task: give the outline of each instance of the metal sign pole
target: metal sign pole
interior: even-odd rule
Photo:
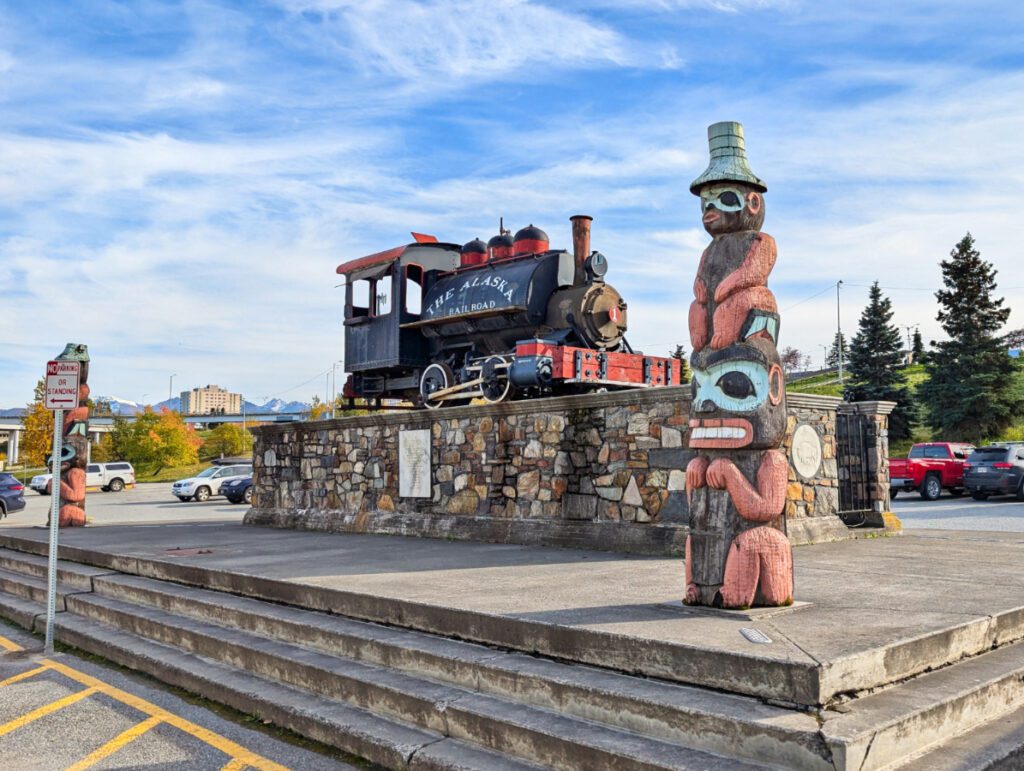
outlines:
[[[61,476],[60,472],[62,449],[63,409],[58,409],[53,412],[54,418],[54,427],[52,460],[51,501],[47,599],[46,623],[44,654],[53,655],[53,631],[56,603],[58,542]]]

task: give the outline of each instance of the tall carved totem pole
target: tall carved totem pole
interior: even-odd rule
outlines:
[[[83,344],[68,343],[62,353],[57,357],[58,361],[77,361],[81,363],[77,407],[63,412],[61,465],[60,470],[60,505],[58,523],[60,527],[84,526],[86,522],[85,506],[86,488],[86,469],[88,458],[88,427],[89,409],[87,403],[90,392],[88,384],[89,358],[87,346]]]
[[[701,199],[702,223],[713,239],[700,259],[689,318],[693,399],[689,424],[689,446],[699,451],[686,468],[686,483],[690,504],[690,533],[686,546],[686,603],[729,608],[791,604],[793,587],[792,552],[785,530],[784,512],[789,461],[781,448],[787,423],[784,377],[777,348],[779,317],[775,298],[766,283],[777,257],[774,238],[762,232],[766,184],[752,173],[746,157],[742,125],[729,121],[709,126],[710,166],[689,187]]]

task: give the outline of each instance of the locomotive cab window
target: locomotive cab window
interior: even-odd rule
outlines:
[[[406,266],[405,271],[405,284],[404,288],[406,312],[413,315],[420,315],[422,311],[423,283],[423,268],[419,265],[411,264]]]
[[[370,315],[370,303],[372,287],[369,279],[361,279],[354,282],[350,285],[351,299],[347,314],[348,318],[366,317]]]
[[[390,271],[374,281],[374,316],[382,316],[387,315],[391,312],[392,306],[392,276]]]

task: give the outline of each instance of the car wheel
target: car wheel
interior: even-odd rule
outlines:
[[[114,478],[116,479],[111,480],[107,488],[112,492],[121,492],[125,486],[123,481],[119,478]]]
[[[1018,486],[1015,494],[1017,501],[1024,501],[1024,478]]]
[[[177,496],[181,502],[188,502],[191,500],[191,496]]]
[[[899,490],[895,489],[890,489],[890,500],[894,499],[898,496]]]
[[[250,487],[245,490],[243,496],[244,502],[251,505],[252,499],[252,488]]]
[[[201,502],[205,502],[210,498],[211,494],[210,488],[204,486],[200,486],[195,492],[194,497],[196,501]]]
[[[7,511],[6,504],[2,501],[0,501],[0,519],[7,518]]]
[[[976,491],[971,493],[972,500],[980,501],[984,501],[989,498],[989,494],[984,492]]]
[[[941,482],[938,476],[932,475],[928,475],[922,484],[920,494],[923,499],[930,501],[936,500],[940,497],[942,490]]]
[[[47,495],[47,492],[44,490],[37,490],[38,494],[43,496]]]

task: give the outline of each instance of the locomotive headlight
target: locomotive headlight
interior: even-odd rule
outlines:
[[[584,264],[585,269],[589,277],[594,278],[603,278],[608,269],[608,262],[604,255],[599,252],[595,251],[587,258]]]

